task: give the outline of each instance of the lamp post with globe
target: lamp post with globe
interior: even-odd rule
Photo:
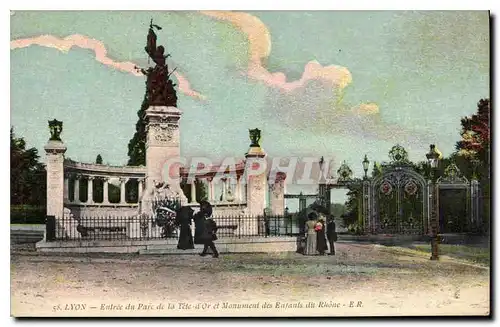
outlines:
[[[440,154],[436,149],[435,145],[431,143],[430,147],[430,151],[426,155],[427,160],[431,169],[430,173],[432,185],[431,200],[431,234],[430,232],[431,240],[431,256],[430,260],[439,260],[438,247],[438,236],[439,232],[438,219],[438,196],[436,180],[436,172],[439,164]]]
[[[367,174],[369,167],[370,161],[368,159],[366,154],[365,153],[364,160],[362,162],[364,173],[364,179],[367,179]]]

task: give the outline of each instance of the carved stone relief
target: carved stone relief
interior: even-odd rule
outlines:
[[[156,124],[150,126],[148,131],[149,135],[149,139],[150,143],[157,145],[164,145],[170,143],[173,139],[175,130],[177,126],[170,124]]]

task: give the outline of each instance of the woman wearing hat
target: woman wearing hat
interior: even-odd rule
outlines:
[[[317,221],[317,216],[316,212],[313,211],[308,214],[308,219],[305,224],[306,234],[306,245],[304,251],[304,255],[315,255],[317,254],[316,250],[317,246],[317,237],[315,228]]]

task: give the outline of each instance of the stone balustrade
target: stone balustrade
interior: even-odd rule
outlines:
[[[86,163],[77,162],[69,160],[65,160],[64,163],[65,170],[73,171],[77,171],[83,173],[91,173],[95,175],[110,176],[114,175],[127,177],[129,176],[141,177],[145,177],[146,173],[146,167],[142,166],[117,166],[100,164]]]
[[[117,166],[83,163],[65,160],[64,165],[64,206],[70,209],[72,214],[76,217],[101,217],[114,216],[127,217],[137,215],[140,200],[144,189],[146,170],[144,166]],[[113,178],[120,189],[119,194],[119,201],[115,203],[109,201],[110,183]],[[131,187],[136,189],[131,193],[135,194],[134,199],[127,199],[126,196]],[[85,183],[87,187],[86,199],[80,191]],[[131,185],[129,181],[136,181]],[[100,193],[98,197],[96,193]]]

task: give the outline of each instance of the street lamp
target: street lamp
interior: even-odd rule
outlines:
[[[318,193],[321,205],[326,207],[328,202],[326,198],[327,194],[327,185],[326,177],[323,171],[323,169],[325,161],[324,157],[322,156],[319,161],[319,168],[320,168],[318,184],[319,184]]]
[[[369,167],[370,161],[368,159],[366,154],[365,154],[363,162],[362,161],[363,168],[365,175],[365,180],[367,177],[367,172]]]
[[[432,193],[431,222],[431,252],[432,252],[430,260],[439,260],[438,249],[438,221],[437,214],[438,198],[435,172],[438,166],[440,157],[440,153],[436,149],[435,145],[431,143],[430,147],[430,151],[426,155],[429,165],[431,168]]]

